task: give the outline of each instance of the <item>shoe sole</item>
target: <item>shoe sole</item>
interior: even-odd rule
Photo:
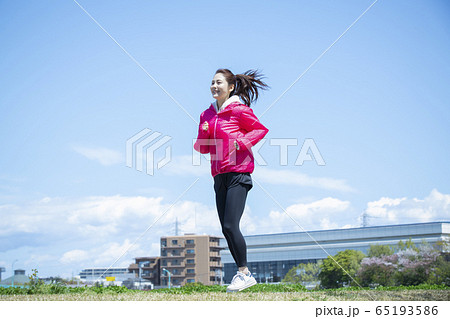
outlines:
[[[240,288],[241,289],[231,290],[226,289],[228,290],[226,291],[231,293],[234,292],[238,292],[248,288],[256,284],[257,284],[256,280],[255,282],[253,282],[247,285]]]

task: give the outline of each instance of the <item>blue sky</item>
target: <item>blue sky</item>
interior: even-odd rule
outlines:
[[[302,230],[287,215],[285,211],[306,230],[360,226],[360,214],[366,210],[371,217],[368,224],[376,225],[449,220],[450,206],[449,175],[450,85],[450,5],[445,1],[378,1],[276,104],[267,109],[374,1],[194,1],[103,1],[81,0],[77,2],[118,42],[113,41],[73,0],[62,1],[0,1],[0,111],[0,217],[0,266],[8,268],[5,277],[11,274],[11,265],[16,259],[15,268],[38,269],[42,276],[58,275],[68,277],[87,267],[109,267],[141,234],[146,233],[114,266],[128,266],[136,256],[159,255],[159,236],[175,234],[175,219],[179,221],[180,233],[191,232],[221,235],[215,208],[213,188],[207,160],[203,157],[201,166],[192,166],[192,140],[196,137],[198,116],[213,101],[208,87],[216,69],[226,67],[239,74],[252,68],[262,70],[271,89],[263,92],[253,109],[270,131],[258,153],[266,164],[256,166],[253,186],[241,225],[244,235]],[[171,162],[151,175],[126,166],[126,141],[145,127],[170,137]],[[319,165],[313,160],[294,165],[305,139],[313,139],[326,165]],[[280,165],[280,150],[269,141],[288,138],[297,140],[299,145],[288,147],[288,165]],[[162,147],[154,155],[159,159],[165,156]],[[131,59],[117,43],[136,60]],[[143,67],[160,86],[144,72]]]

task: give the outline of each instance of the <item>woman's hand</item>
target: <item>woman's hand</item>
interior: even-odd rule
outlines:
[[[204,131],[208,131],[209,127],[209,125],[207,121],[205,121],[202,125],[202,130]]]

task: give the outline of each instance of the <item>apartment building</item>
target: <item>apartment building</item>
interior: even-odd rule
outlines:
[[[160,257],[135,257],[135,263],[131,264],[128,268],[129,272],[134,274],[134,277],[137,278],[150,281],[153,285],[157,286],[161,285],[160,280]]]
[[[181,286],[187,283],[199,282],[208,285],[221,283],[223,266],[221,262],[220,251],[224,248],[219,245],[221,237],[206,235],[186,234],[182,236],[169,236],[161,237],[160,270],[161,286],[167,286],[169,281],[169,272],[172,286]]]

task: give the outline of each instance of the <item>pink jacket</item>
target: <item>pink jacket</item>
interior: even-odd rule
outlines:
[[[235,95],[227,99],[218,113],[216,109],[216,102],[212,103],[210,107],[201,114],[198,135],[194,148],[198,153],[211,153],[211,173],[213,177],[218,174],[230,172],[245,172],[252,173],[254,169],[254,159],[251,147],[259,142],[267,133],[268,129],[262,125],[254,114],[251,108],[241,103],[239,97]],[[206,120],[209,125],[208,131],[203,131],[202,126]],[[236,141],[238,145],[237,149],[234,143]]]

